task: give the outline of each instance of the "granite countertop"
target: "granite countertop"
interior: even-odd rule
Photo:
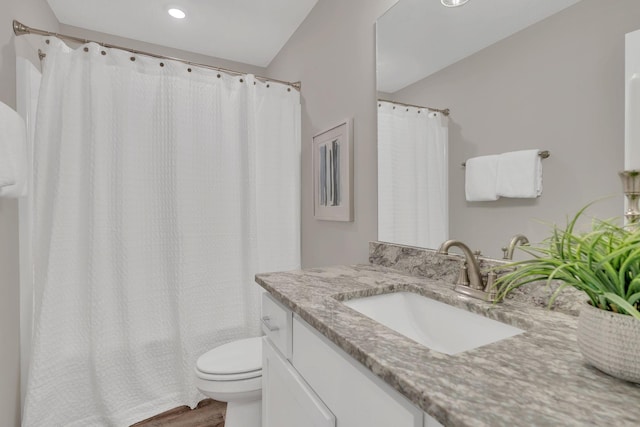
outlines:
[[[468,298],[453,291],[451,283],[432,278],[420,277],[379,265],[354,265],[261,274],[256,276],[256,281],[277,299],[333,342],[414,403],[446,426],[545,426],[552,425],[573,426],[596,425],[636,426],[640,421],[640,386],[613,378],[587,365],[579,352],[576,340],[577,317],[513,300],[496,305]],[[431,350],[353,310],[342,304],[340,300],[389,292],[397,290],[408,290],[507,323],[525,330],[523,334],[455,355],[447,355]]]

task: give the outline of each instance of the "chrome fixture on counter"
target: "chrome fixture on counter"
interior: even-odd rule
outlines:
[[[494,285],[498,275],[494,271],[490,271],[485,278],[481,273],[479,263],[480,252],[473,253],[467,245],[457,240],[448,240],[443,243],[438,250],[438,254],[448,255],[449,248],[454,246],[461,249],[465,257],[465,261],[459,273],[457,282],[454,290],[465,295],[475,298],[490,302],[496,302],[497,290]]]
[[[619,173],[623,186],[623,191],[627,199],[627,208],[624,216],[626,217],[627,223],[636,226],[640,217],[640,211],[638,206],[640,194],[640,170],[626,170]]]
[[[516,234],[511,240],[508,246],[501,248],[503,252],[503,259],[508,260],[512,260],[515,248],[519,242],[522,245],[527,245],[530,243],[527,237],[522,234]]]

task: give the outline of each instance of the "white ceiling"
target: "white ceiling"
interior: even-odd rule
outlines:
[[[578,2],[580,0],[470,0],[466,5],[455,8],[442,7],[439,0],[401,0],[377,21],[377,74],[379,91],[393,93],[535,23],[544,19]]]
[[[310,12],[318,0],[47,0],[61,23],[129,38],[263,67],[267,66]],[[178,20],[169,16],[167,11],[171,6],[184,10],[187,15],[185,19]]]

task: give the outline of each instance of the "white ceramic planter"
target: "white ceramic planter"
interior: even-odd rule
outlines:
[[[640,383],[640,320],[628,315],[623,315],[595,308],[586,302],[580,312],[578,326],[578,343],[580,350],[587,362],[602,371],[615,377],[629,381]]]

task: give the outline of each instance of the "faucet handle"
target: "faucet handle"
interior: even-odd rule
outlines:
[[[458,285],[465,286],[469,286],[470,282],[469,281],[467,264],[466,261],[465,261],[459,271],[458,276],[456,283]]]
[[[508,255],[508,248],[506,247],[502,247],[501,249],[503,252],[503,259],[507,260],[508,258],[509,260]]]
[[[473,252],[474,255],[477,261],[480,261],[480,257],[482,254],[480,250],[477,250]]]
[[[494,302],[497,296],[497,287],[495,283],[497,279],[497,274],[495,271],[491,271],[488,273],[486,285],[484,291],[488,293],[489,295],[489,300]]]

